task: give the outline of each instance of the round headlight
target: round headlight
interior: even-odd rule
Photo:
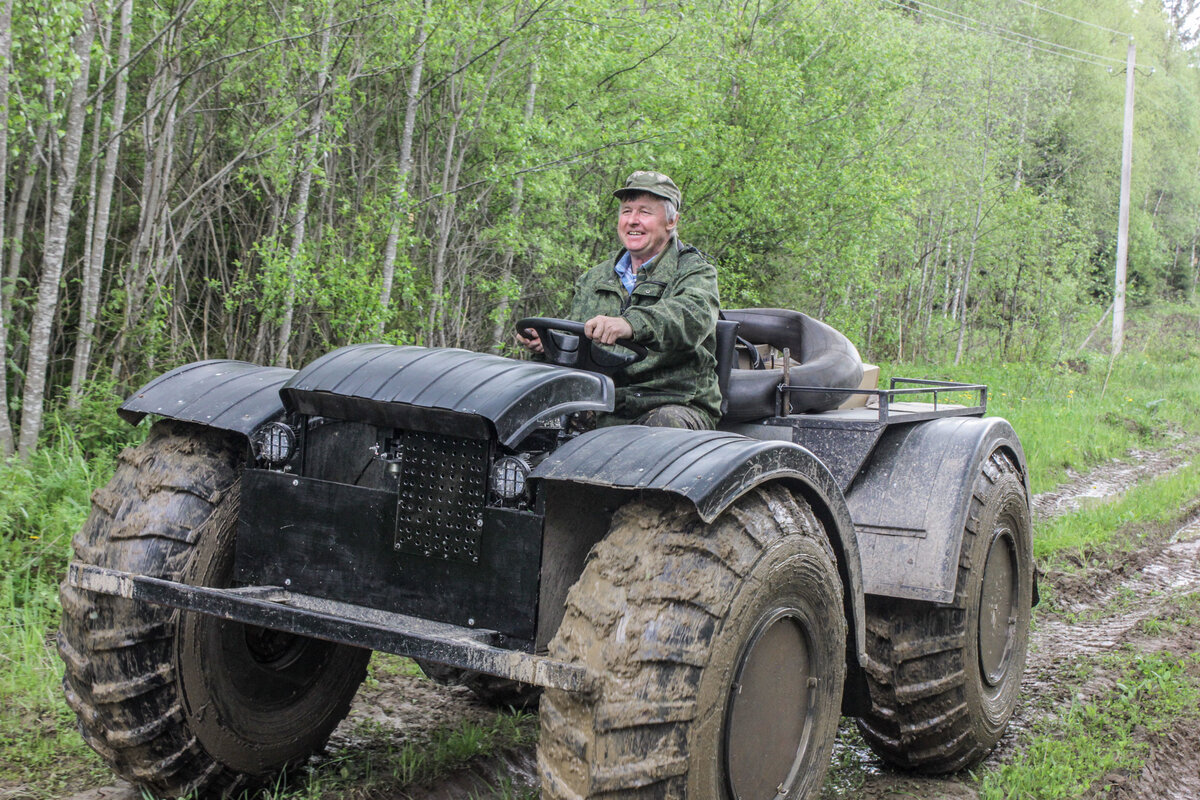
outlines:
[[[506,500],[513,500],[525,493],[526,479],[530,471],[530,465],[523,458],[516,456],[506,456],[495,461],[492,467],[489,481],[491,490],[500,497]]]
[[[294,452],[296,443],[296,436],[293,430],[283,422],[273,422],[256,429],[251,438],[251,444],[256,459],[274,466],[281,464],[289,460]]]

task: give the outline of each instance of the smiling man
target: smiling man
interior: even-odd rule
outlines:
[[[616,404],[613,414],[601,416],[600,425],[629,423],[698,429],[712,429],[718,420],[721,397],[716,375],[715,332],[719,303],[716,270],[696,248],[681,243],[677,237],[681,192],[668,176],[653,171],[635,171],[614,195],[619,201],[617,232],[622,249],[605,261],[591,268],[577,281],[570,318],[584,321],[586,337],[607,345],[626,337],[648,348],[648,356],[616,376]],[[518,336],[518,341],[535,352],[541,352],[541,341]]]

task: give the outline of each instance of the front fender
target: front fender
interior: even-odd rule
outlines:
[[[282,414],[284,410],[279,391],[285,382],[295,374],[295,369],[259,366],[246,362],[230,360],[209,360],[186,364],[155,378],[126,399],[118,409],[118,415],[131,424],[136,424],[147,415],[154,415],[248,435],[261,424]]]
[[[1008,422],[1000,417],[949,417],[916,424],[889,427],[845,495],[858,537],[866,593],[942,603],[953,601],[963,533],[970,505],[972,486],[984,460],[997,449],[1006,449],[1022,474],[1028,499],[1029,491],[1027,465],[1017,435]]]
[[[851,516],[838,486],[827,468],[809,450],[787,441],[751,439],[734,433],[625,425],[594,430],[577,437],[548,456],[531,473],[531,478],[628,490],[663,491],[683,496],[694,504],[701,519],[710,523],[738,498],[757,485],[780,480],[806,499],[824,526],[836,555],[845,594],[845,610],[860,664],[865,653],[864,607],[859,553]]]

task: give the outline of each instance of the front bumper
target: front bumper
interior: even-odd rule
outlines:
[[[229,620],[476,671],[540,687],[586,694],[594,693],[598,681],[582,666],[555,660],[548,657],[499,647],[491,643],[500,636],[497,632],[466,627],[295,593],[273,585],[223,589],[191,585],[73,562],[68,567],[67,583],[78,589],[201,613]]]

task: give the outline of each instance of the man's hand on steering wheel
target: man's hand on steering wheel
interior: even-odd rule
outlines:
[[[517,343],[531,352],[541,354],[545,351],[538,332],[532,329],[527,329],[523,331],[518,329],[516,336]]]
[[[598,316],[585,323],[552,318],[530,317],[516,321],[517,342],[531,351],[543,353],[548,363],[611,375],[629,365],[645,358],[647,349],[623,334],[627,328],[630,335],[633,329],[621,318]],[[617,350],[609,351],[604,344],[616,345]]]
[[[633,339],[633,330],[631,324],[623,317],[618,317],[599,315],[588,320],[584,324],[584,334],[588,338],[606,345],[612,345],[619,339]]]

